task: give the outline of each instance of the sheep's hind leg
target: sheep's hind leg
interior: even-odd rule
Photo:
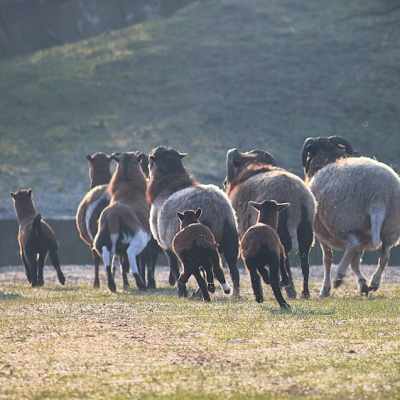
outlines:
[[[388,264],[390,257],[390,249],[391,247],[383,243],[380,251],[379,264],[377,269],[373,275],[370,282],[369,291],[375,291],[379,288],[381,280],[381,277],[384,270]]]
[[[99,270],[100,262],[100,257],[96,250],[94,249],[92,249],[93,263],[94,263],[95,271],[94,277],[93,288],[97,289],[98,288],[100,287]]]
[[[209,293],[207,289],[207,286],[205,281],[201,275],[200,271],[198,268],[194,268],[193,274],[198,284],[203,297],[203,299],[205,302],[209,302],[211,301]]]
[[[207,288],[210,293],[215,293],[214,277],[212,265],[210,260],[204,262],[203,269],[205,273],[207,284]]]
[[[116,291],[116,287],[113,275],[112,276],[111,263],[111,254],[109,250],[106,246],[103,246],[102,249],[103,262],[106,270],[107,284],[108,287],[111,292],[115,293]]]
[[[258,303],[260,303],[264,301],[263,292],[261,285],[260,275],[259,274],[257,270],[258,269],[257,264],[254,260],[250,259],[245,259],[244,262],[247,270],[248,270],[255,299]]]
[[[290,309],[290,307],[283,297],[282,294],[280,287],[279,276],[279,259],[277,254],[276,257],[270,257],[269,262],[270,280],[270,284],[276,299],[282,309]]]
[[[57,251],[55,249],[51,249],[49,252],[49,256],[51,260],[52,264],[55,269],[56,270],[59,282],[63,285],[65,284],[65,277],[61,269]]]
[[[229,294],[231,289],[229,284],[227,283],[225,278],[224,273],[220,265],[220,258],[217,252],[215,252],[215,253],[211,258],[211,262],[213,267],[213,271],[216,278],[220,284],[221,287],[225,294]]]
[[[21,253],[20,253],[22,261],[24,265],[26,273],[27,278],[29,283],[32,283],[32,281],[30,267],[26,259],[24,252],[21,249]]]
[[[323,297],[329,297],[331,293],[331,268],[333,260],[333,254],[332,249],[322,242],[320,242],[322,249],[323,254],[324,274],[323,284],[320,292],[320,296]]]
[[[121,267],[123,282],[123,290],[129,290],[130,288],[129,280],[128,277],[130,266],[129,261],[127,256],[126,255],[120,257]],[[114,277],[114,272],[113,275]]]
[[[44,285],[44,281],[43,272],[44,268],[45,260],[47,253],[45,252],[46,253],[41,253],[39,254],[38,263],[38,286],[42,286]]]
[[[346,248],[343,256],[337,268],[335,277],[334,282],[334,288],[338,287],[343,283],[343,279],[346,275],[346,271],[349,265],[353,260],[358,250],[359,246],[359,242],[357,238],[353,233],[348,233],[346,240]]]
[[[178,296],[181,297],[188,297],[186,286],[186,284],[188,280],[192,274],[190,266],[185,264],[181,273],[177,281]]]
[[[174,252],[170,250],[165,250],[169,263],[170,268],[169,281],[170,286],[173,286],[178,279],[179,277],[179,267],[177,258]]]
[[[136,248],[135,250],[136,244],[132,242],[131,243],[128,247],[127,252],[127,253],[129,264],[136,282],[137,286],[139,290],[146,290],[146,286],[141,277],[139,273],[138,267],[136,261]]]
[[[361,259],[363,254],[362,250],[358,251],[357,252],[353,259],[351,263],[351,268],[357,277],[360,291],[361,294],[366,294],[364,295],[368,296],[369,288],[366,282],[365,278],[362,274],[360,268]]]

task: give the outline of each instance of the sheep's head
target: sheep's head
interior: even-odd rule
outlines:
[[[235,148],[228,150],[226,158],[226,178],[224,182],[224,187],[227,188],[234,180],[245,167],[249,165],[261,165],[275,166],[277,165],[275,157],[270,153],[264,150],[252,150],[248,152],[241,153]]]
[[[172,148],[168,148],[163,146],[159,146],[151,151],[149,154],[149,165],[150,179],[155,176],[159,175],[161,176],[175,174],[186,174],[186,171],[182,163],[182,159],[188,154],[180,153]]]
[[[135,152],[113,153],[111,157],[118,163],[117,169],[115,175],[125,175],[129,177],[130,175],[136,176],[138,170],[143,174],[143,172],[140,166],[140,160],[146,156],[142,152]]]
[[[307,138],[303,145],[302,152],[302,163],[305,175],[305,177],[309,179],[322,168],[326,165],[330,164],[341,158],[347,157],[349,155],[353,155],[357,154],[348,140],[340,136],[333,136],[329,137]]]
[[[109,182],[111,178],[110,164],[113,158],[105,153],[99,152],[92,155],[88,154],[87,153],[86,157],[89,163],[89,175],[91,183],[91,188],[92,188],[98,185],[110,183]]]
[[[15,202],[20,201],[24,201],[24,199],[30,199],[33,197],[32,193],[32,189],[28,189],[26,190],[22,190],[15,192],[10,192],[10,194],[13,198]]]
[[[290,206],[290,203],[279,203],[274,200],[265,200],[259,203],[251,201],[248,203],[259,212],[257,222],[261,222],[271,226],[276,230],[278,223],[278,213],[284,210]]]
[[[181,229],[191,224],[198,223],[199,221],[200,216],[202,212],[201,208],[198,208],[196,211],[192,210],[186,210],[182,213],[177,211],[177,215],[181,221],[180,226]]]

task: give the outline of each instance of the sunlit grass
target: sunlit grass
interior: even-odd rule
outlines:
[[[400,363],[400,343],[398,332],[400,317],[400,274],[396,267],[389,267],[380,290],[366,298],[358,295],[354,278],[349,277],[343,287],[334,292],[332,298],[322,299],[318,297],[321,267],[312,267],[311,301],[291,300],[292,311],[280,311],[268,286],[263,288],[267,299],[261,306],[254,301],[247,275],[242,271],[242,300],[233,301],[219,289],[208,305],[199,300],[177,298],[176,289],[167,285],[167,268],[159,267],[156,277],[158,289],[143,293],[134,288],[129,291],[110,294],[102,281],[102,288],[96,291],[91,288],[93,272],[91,267],[65,267],[67,282],[65,288],[59,285],[53,272],[48,268],[45,272],[45,286],[37,289],[30,288],[20,267],[14,274],[10,268],[0,270],[0,397],[37,399],[42,398],[189,398],[312,399],[327,398],[374,399],[397,398],[400,394],[398,375]],[[298,267],[293,270],[296,283],[300,285],[301,273]],[[369,275],[373,268],[364,267]],[[195,288],[191,279],[189,288]]]

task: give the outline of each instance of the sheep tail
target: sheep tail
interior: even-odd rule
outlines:
[[[385,219],[386,209],[384,206],[372,206],[371,204],[370,214],[371,226],[371,230],[372,242],[375,248],[378,248],[381,242],[380,235],[381,228],[384,220]]]
[[[41,231],[41,223],[42,217],[40,213],[37,213],[34,218],[32,224],[32,228],[34,233],[36,237],[38,237]]]

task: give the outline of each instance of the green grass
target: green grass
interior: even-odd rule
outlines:
[[[158,288],[142,294],[136,288],[122,293],[118,276],[118,294],[110,294],[104,285],[99,291],[91,289],[92,269],[88,267],[65,267],[67,282],[65,288],[58,285],[53,270],[45,269],[45,287],[37,289],[29,288],[21,268],[0,270],[0,398],[16,399],[71,398],[121,399],[125,398],[208,399],[391,399],[400,397],[399,369],[400,365],[400,342],[398,332],[400,309],[399,269],[388,267],[380,290],[366,299],[356,292],[355,278],[351,276],[329,299],[320,299],[318,293],[322,271],[322,267],[311,267],[311,300],[291,300],[292,312],[279,311],[269,287],[264,287],[266,302],[260,306],[253,299],[248,277],[242,272],[242,300],[233,301],[218,289],[209,305],[198,300],[177,298],[176,289],[168,286],[167,268],[159,268],[156,276]],[[299,290],[301,280],[301,270],[296,267],[293,272]],[[372,273],[372,267],[364,267],[368,276]],[[189,284],[194,290],[194,280]]]
[[[26,56],[0,62],[0,146],[2,150],[0,190],[1,195],[0,216],[13,216],[12,203],[7,192],[29,187],[34,189],[37,208],[45,215],[74,215],[78,204],[88,188],[86,153],[119,151],[137,149],[147,152],[159,145],[167,145],[190,154],[185,160],[189,170],[203,181],[221,184],[225,177],[225,152],[234,146],[243,151],[260,147],[274,153],[280,165],[301,175],[300,151],[306,137],[339,134],[348,138],[359,152],[394,165],[398,162],[398,108],[400,49],[400,30],[397,26],[400,10],[387,15],[360,15],[346,19],[342,17],[367,11],[389,9],[394,2],[356,1],[304,1],[300,4],[292,0],[220,0],[193,2],[167,19],[147,22],[78,42],[48,49]]]

